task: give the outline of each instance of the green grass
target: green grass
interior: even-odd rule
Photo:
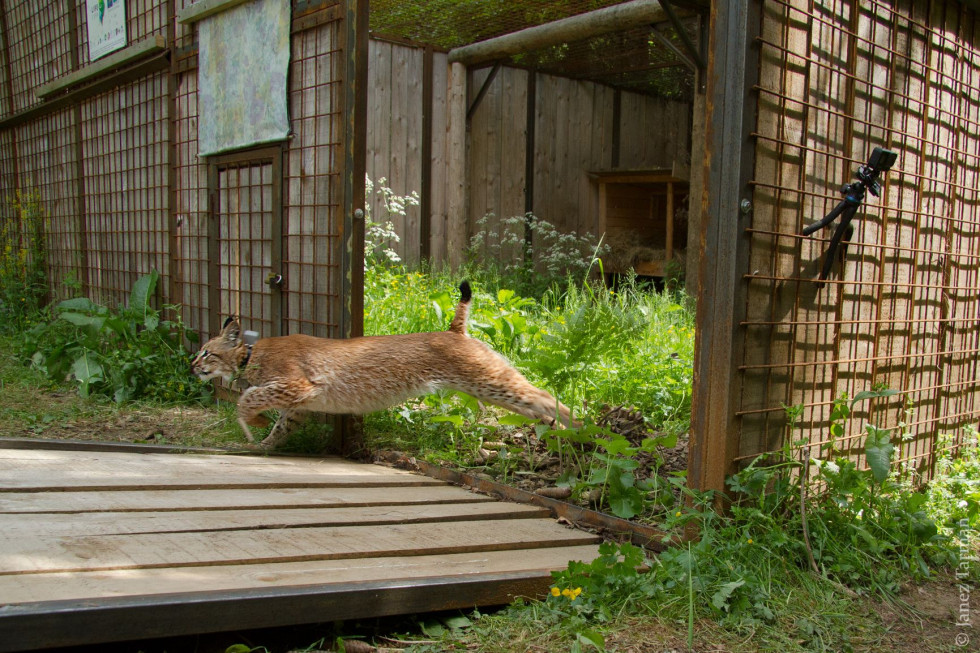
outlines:
[[[406,273],[373,266],[367,270],[365,286],[365,334],[372,335],[441,330],[447,328],[459,296],[457,286],[467,276],[475,290],[470,322],[470,335],[483,340],[508,359],[535,384],[551,391],[579,415],[597,417],[605,406],[634,405],[647,419],[650,429],[683,432],[689,423],[694,342],[693,314],[685,308],[685,296],[641,291],[635,283],[627,281],[616,292],[597,286],[580,287],[574,284],[553,288],[540,299],[524,297],[501,285],[499,278],[473,270],[456,273]],[[420,423],[459,402],[448,398],[397,408],[369,417],[369,425],[380,434],[407,431],[420,441],[419,451],[431,443]],[[467,423],[479,422],[481,414],[467,414]]]

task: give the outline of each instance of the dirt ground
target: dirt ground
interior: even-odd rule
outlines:
[[[0,432],[4,437],[178,445],[182,446],[237,447],[244,443],[244,438],[239,442],[228,435],[227,423],[232,419],[230,411],[216,411],[213,407],[195,406],[168,406],[132,404],[121,408],[111,404],[97,404],[79,409],[79,399],[74,392],[45,391],[36,397],[37,406],[42,407],[40,416],[27,419],[12,415],[0,419]]]

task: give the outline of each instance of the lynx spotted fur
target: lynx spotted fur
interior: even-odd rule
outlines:
[[[244,342],[238,317],[228,317],[220,334],[206,343],[191,361],[192,372],[203,380],[221,377],[227,380],[242,379],[248,386],[238,401],[238,419],[249,441],[255,441],[248,426],[266,426],[270,422],[260,412],[278,408],[280,416],[261,446],[271,449],[283,442],[301,412],[312,411],[339,414],[361,414],[380,410],[443,388],[465,392],[481,400],[549,424],[558,420],[565,425],[573,424],[569,409],[545,391],[534,386],[506,360],[483,343],[468,336],[466,329],[471,299],[471,287],[466,281],[460,285],[461,298],[448,331],[338,339],[324,339],[301,334],[261,339],[251,346]]]

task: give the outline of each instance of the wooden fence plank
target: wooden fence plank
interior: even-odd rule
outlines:
[[[179,568],[188,566],[268,563],[409,555],[425,555],[543,548],[558,545],[582,545],[598,543],[598,536],[559,526],[551,520],[489,520],[468,523],[464,530],[454,523],[401,524],[378,526],[315,527],[296,529],[267,529],[238,531],[72,536],[39,540],[33,537],[13,537],[4,535],[0,541],[4,554],[0,569],[0,576],[21,573],[83,571],[111,569]]]
[[[77,600],[94,597],[139,596],[150,590],[156,595],[191,591],[202,592],[379,581],[394,579],[412,579],[456,575],[473,576],[487,573],[542,571],[564,568],[569,560],[591,561],[598,555],[595,545],[585,545],[516,551],[496,551],[425,556],[370,557],[353,560],[328,560],[234,566],[185,567],[179,570],[164,569],[114,570],[74,573],[23,574],[0,576],[0,594],[8,604],[42,601]]]
[[[397,505],[420,503],[478,502],[490,500],[450,486],[432,487],[418,486],[414,487],[282,488],[269,487],[262,489],[153,490],[46,492],[14,492],[0,493],[0,513],[85,512],[230,509],[263,507],[267,509],[341,506],[350,507]]]

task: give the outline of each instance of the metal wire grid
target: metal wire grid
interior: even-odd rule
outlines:
[[[46,244],[49,274],[55,298],[63,298],[85,283],[85,274],[83,253],[84,225],[80,223],[76,192],[78,179],[76,166],[77,154],[71,111],[61,111],[44,117],[38,121],[20,126],[10,132],[18,146],[3,150],[11,156],[4,168],[10,171],[10,177],[5,177],[3,187],[34,198],[46,220]],[[5,197],[4,207],[8,212],[13,210],[9,204],[11,197]]]
[[[82,103],[81,113],[87,264],[87,279],[92,299],[113,305],[125,302],[132,285],[138,277],[155,269],[161,274],[160,289],[168,289],[170,268],[168,215],[170,207],[168,175],[169,155],[169,110],[167,77],[164,71],[104,93]]]
[[[13,114],[40,103],[34,92],[36,88],[48,82],[71,72],[74,68],[72,45],[73,36],[68,3],[60,2],[36,2],[29,0],[6,2],[2,9],[9,40],[6,45],[9,56],[11,107]],[[7,114],[9,105],[7,101],[0,103],[0,112]]]
[[[176,260],[174,273],[176,277],[176,302],[180,304],[184,322],[197,330],[200,338],[208,338],[210,317],[209,289],[210,285],[208,239],[208,179],[206,163],[198,158],[197,123],[198,113],[197,70],[191,69],[176,74],[174,113],[174,155],[175,177],[174,207]]]
[[[942,434],[952,434],[954,447],[963,441],[963,427],[980,419],[976,388],[980,344],[980,235],[980,199],[978,195],[980,76],[975,17],[952,3],[913,3],[900,9],[881,2],[766,0],[763,26],[753,227],[749,230],[751,257],[743,348],[740,459],[776,448],[788,434],[783,405],[802,404],[801,434],[809,439],[814,457],[830,442],[829,421],[835,398],[886,385],[902,394],[858,404],[833,450],[859,456],[865,422],[894,429],[902,434],[900,461],[928,476]],[[877,144],[899,152],[899,161],[886,178],[882,198],[867,197],[846,252],[846,261],[820,290],[813,284],[830,233],[800,237],[801,228],[825,215],[842,198],[832,190],[849,181]]]
[[[242,316],[243,328],[255,330],[264,336],[279,335],[278,315],[274,309],[267,278],[273,271],[272,251],[273,241],[279,239],[273,229],[273,164],[269,162],[245,162],[219,166],[217,190],[217,212],[219,244],[219,256],[220,314]]]
[[[344,97],[343,73],[344,63],[342,21],[333,20],[293,35],[290,86],[293,137],[284,156],[283,229],[284,320],[287,333],[300,332],[320,336],[340,336],[342,266],[342,180],[340,175],[345,155],[343,143]]]
[[[302,332],[322,336],[338,336],[341,308],[341,167],[343,160],[343,44],[336,5],[325,3],[295,2],[290,79],[290,109],[293,134],[283,150],[281,234],[273,234],[269,211],[271,177],[278,169],[258,161],[222,165],[215,189],[221,241],[219,275],[220,305],[215,308],[222,317],[237,313],[264,336],[282,333]],[[197,159],[197,89],[196,46],[186,33],[176,60],[175,124],[177,249],[178,293],[185,321],[208,337],[211,308],[209,297],[208,191],[207,164]],[[272,303],[266,278],[270,273],[283,275],[281,308]],[[282,247],[281,269],[271,269],[270,247]],[[298,16],[310,27],[297,29]],[[244,263],[246,256],[255,268],[250,270]]]

